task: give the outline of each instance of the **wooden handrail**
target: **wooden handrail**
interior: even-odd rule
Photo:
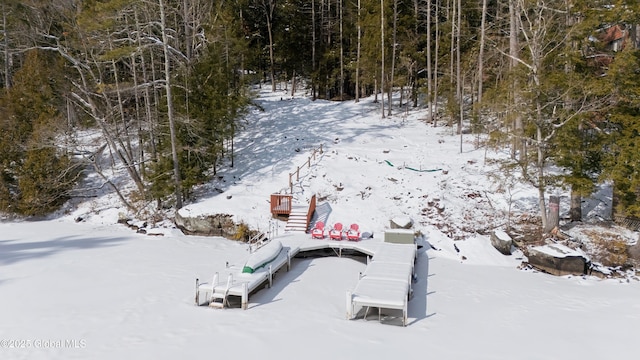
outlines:
[[[315,211],[316,207],[316,195],[314,194],[311,198],[307,215],[306,223],[306,227],[307,231],[308,231],[311,219]]]
[[[319,148],[314,148],[312,152],[311,156],[309,156],[307,161],[301,166],[297,166],[296,171],[293,173],[289,173],[289,189],[290,193],[293,193],[293,183],[294,185],[293,177],[295,173],[296,178],[295,182],[299,182],[300,178],[300,170],[306,165],[309,169],[311,166],[311,160],[316,160],[316,154],[322,154],[323,152],[323,146],[324,145],[320,144]]]
[[[292,206],[293,196],[289,194],[271,194],[270,202],[271,212],[274,215],[290,215]]]

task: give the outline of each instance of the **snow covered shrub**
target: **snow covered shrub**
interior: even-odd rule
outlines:
[[[240,223],[236,225],[236,232],[234,236],[235,241],[236,240],[242,241],[246,241],[250,238],[251,234],[251,231],[249,227],[246,223],[242,222],[240,222]]]

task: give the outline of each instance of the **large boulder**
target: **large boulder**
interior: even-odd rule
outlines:
[[[492,246],[505,255],[512,255],[512,249],[513,241],[511,237],[505,232],[501,230],[496,230],[491,234],[490,239]]]
[[[236,225],[232,219],[232,215],[226,214],[217,214],[205,215],[189,216],[189,214],[184,214],[178,211],[175,216],[175,224],[182,232],[188,235],[213,236],[222,236],[230,239],[236,237]]]
[[[562,276],[563,275],[582,275],[587,273],[590,262],[582,253],[560,244],[550,244],[552,245],[537,246],[529,247],[527,256],[529,264],[539,269],[554,275]]]
[[[636,267],[640,267],[640,238],[635,244],[631,245],[628,246],[627,251],[630,264],[631,263]]]
[[[413,221],[411,218],[404,216],[399,216],[390,220],[390,228],[393,229],[411,229],[413,226]]]

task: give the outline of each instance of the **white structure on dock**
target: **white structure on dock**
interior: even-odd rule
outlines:
[[[342,256],[343,252],[358,252],[366,255],[368,260],[366,270],[361,273],[353,291],[347,292],[346,315],[348,319],[354,319],[362,310],[365,321],[370,308],[378,308],[379,320],[383,309],[402,310],[402,324],[406,326],[408,302],[411,296],[417,250],[416,242],[406,243],[390,243],[372,239],[367,239],[356,242],[311,239],[308,234],[289,233],[276,237],[281,246],[265,246],[252,253],[246,263],[255,262],[256,257],[273,260],[249,273],[241,271],[247,266],[228,268],[224,271],[215,273],[210,283],[200,283],[196,279],[196,305],[208,305],[212,307],[222,308],[229,305],[229,297],[233,296],[241,298],[241,307],[247,310],[249,295],[264,285],[271,287],[275,273],[286,266],[288,272],[291,266],[291,259],[300,253],[321,250],[331,250],[338,256]]]
[[[213,277],[211,283],[199,283],[198,278],[196,281],[196,295],[195,299],[196,305],[208,304],[210,307],[223,308],[228,305],[228,297],[233,296],[241,298],[241,308],[247,309],[249,294],[261,286],[266,283],[271,287],[274,274],[286,265],[288,271],[291,266],[291,259],[298,253],[299,249],[288,246],[281,246],[277,255],[267,264],[256,269],[252,272],[243,272],[244,266],[240,268],[233,268],[227,267],[223,273],[216,272]],[[262,255],[259,249],[252,255]],[[269,247],[263,247],[262,250],[269,250]],[[226,277],[226,282],[222,280]]]

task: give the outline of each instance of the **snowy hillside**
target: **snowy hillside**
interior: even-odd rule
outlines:
[[[258,100],[265,112],[256,111],[249,119],[245,133],[236,146],[238,169],[225,170],[223,177],[210,185],[209,190],[218,189],[221,193],[185,207],[184,214],[230,213],[253,227],[265,227],[270,217],[268,204],[269,194],[288,191],[288,176],[300,167],[300,182],[294,182],[293,196],[303,205],[314,193],[330,207],[329,221],[357,222],[374,231],[381,231],[394,216],[408,216],[421,226],[435,225],[451,237],[464,238],[482,229],[486,231],[505,224],[506,195],[495,193],[495,185],[487,182],[487,171],[493,170],[484,161],[486,149],[476,149],[474,136],[465,137],[460,153],[460,139],[447,127],[432,128],[424,122],[425,112],[402,113],[382,120],[370,98],[359,104],[352,103],[312,102],[306,99],[279,100],[282,94],[265,94]],[[526,206],[520,211],[536,211],[526,204],[536,204],[531,193],[520,192],[517,206]],[[322,145],[324,154],[313,161],[310,168],[305,165],[312,150]],[[502,155],[491,153],[495,158]]]
[[[419,253],[414,295],[409,304],[409,325],[405,328],[371,321],[345,320],[345,292],[352,289],[365,264],[350,258],[296,259],[290,272],[279,274],[273,287],[251,296],[248,310],[233,309],[217,310],[194,306],[194,279],[209,279],[226,264],[242,265],[248,256],[247,245],[223,239],[182,235],[167,221],[148,231],[165,236],[140,235],[115,222],[125,212],[110,193],[67,209],[66,214],[47,221],[0,223],[0,359],[169,359],[199,357],[358,359],[408,358],[469,359],[631,358],[636,323],[640,320],[640,283],[635,278],[603,280],[595,277],[555,277],[519,267],[523,254],[503,256],[490,245],[488,231],[505,227],[510,202],[515,217],[527,219],[537,216],[535,191],[517,184],[505,192],[486,176],[497,169],[491,160],[507,156],[476,145],[476,136],[465,134],[462,140],[447,127],[434,127],[424,122],[425,111],[396,112],[396,116],[382,119],[372,99],[343,103],[287,98],[285,93],[263,93],[257,101],[264,111],[254,110],[236,144],[236,167],[220,169],[220,177],[198,189],[198,199],[180,211],[188,215],[226,213],[256,229],[266,229],[270,224],[269,194],[286,191],[290,174],[300,166],[300,181],[294,183],[294,199],[303,204],[315,193],[327,222],[357,223],[373,235],[382,233],[393,217],[411,218],[428,243]],[[588,218],[608,217],[609,195],[605,191],[584,205]],[[306,166],[311,150],[322,145],[324,153]],[[624,231],[624,236],[634,242],[637,234]]]

